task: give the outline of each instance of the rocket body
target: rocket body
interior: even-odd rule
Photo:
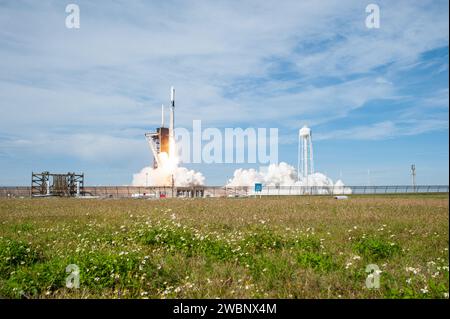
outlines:
[[[171,87],[171,92],[170,99],[171,97],[170,110],[170,117],[169,128],[165,127],[165,118],[164,105],[161,106],[161,126],[156,129],[156,132],[148,133],[145,134],[151,150],[154,156],[154,161],[153,166],[155,169],[161,165],[164,165],[163,161],[167,161],[167,157],[161,157],[161,153],[165,153],[170,160],[173,156],[173,160],[177,159],[176,158],[176,148],[174,130],[174,120],[175,98],[175,92],[174,87]]]
[[[170,100],[171,99],[170,115],[169,136],[169,158],[175,158],[176,151],[175,138],[174,128],[175,114],[175,90],[173,86],[171,88]]]
[[[171,102],[170,119],[169,132],[171,140],[173,141],[175,140],[174,131],[174,122],[175,98],[175,90],[173,86],[171,88]]]
[[[171,88],[171,106],[174,107],[175,107],[175,90],[173,86]]]

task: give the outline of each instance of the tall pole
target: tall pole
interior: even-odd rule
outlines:
[[[309,138],[309,144],[310,160],[310,173],[313,174],[314,174],[314,169],[313,152],[312,139],[312,135],[310,135]]]
[[[297,177],[297,181],[300,181],[301,169],[301,138],[300,133],[299,131],[298,140],[298,157],[297,168],[297,172],[298,176]]]
[[[174,178],[173,174],[171,175],[172,181],[172,199],[174,196]]]
[[[415,164],[412,164],[411,167],[412,182],[413,188],[413,192],[417,191],[416,190],[416,169]]]

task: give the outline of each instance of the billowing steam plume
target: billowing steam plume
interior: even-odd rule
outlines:
[[[173,174],[174,185],[182,187],[191,186],[199,186],[204,185],[205,179],[202,173],[191,170],[184,167],[176,167],[171,171],[164,170],[163,168],[159,168],[155,169],[149,166],[143,168],[139,173],[133,174],[132,186],[172,186],[172,176]]]
[[[144,167],[140,172],[133,175],[132,186],[171,186],[173,181],[174,186],[184,187],[191,186],[199,186],[204,185],[205,179],[202,173],[187,169],[187,168],[178,166],[178,158],[174,153],[170,157],[165,153],[159,153],[160,165],[155,169],[151,167]]]
[[[261,183],[267,186],[285,186],[334,187],[335,191],[341,189],[343,193],[349,193],[352,191],[346,188],[341,180],[337,180],[335,183],[328,177],[321,173],[317,173],[311,174],[306,177],[302,177],[298,180],[297,172],[294,167],[284,162],[277,164],[272,164],[267,167],[260,168],[260,170],[250,169],[236,169],[232,177],[225,186],[232,187],[246,186],[253,187],[255,183]],[[174,185],[183,187],[192,186],[200,186],[205,184],[205,178],[201,172],[197,172],[183,167],[179,167],[175,164],[171,165],[169,161],[164,161],[165,164],[155,169],[151,167],[144,167],[140,172],[133,175],[132,186],[171,186],[173,177]]]
[[[237,169],[234,173],[233,178],[229,180],[227,186],[231,187],[236,186],[254,186],[255,183],[261,183],[268,186],[301,186],[340,187],[344,187],[344,183],[340,180],[335,183],[328,177],[321,173],[315,173],[299,179],[295,168],[284,162],[277,164],[272,164],[267,167],[262,168],[258,171],[254,169]]]

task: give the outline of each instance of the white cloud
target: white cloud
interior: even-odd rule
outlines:
[[[116,154],[117,145],[124,148],[131,157],[144,129],[158,123],[160,103],[168,100],[168,87],[173,84],[177,89],[177,123],[187,127],[193,119],[201,119],[209,125],[230,126],[244,122],[254,126],[269,122],[276,126],[299,126],[303,122],[314,125],[338,119],[374,100],[399,98],[397,83],[391,80],[396,73],[413,67],[425,51],[448,45],[448,9],[448,3],[398,1],[381,1],[381,30],[365,29],[365,1],[330,1],[240,1],[238,5],[223,1],[155,2],[135,1],[132,6],[128,1],[104,2],[79,1],[81,12],[81,29],[69,30],[64,27],[65,7],[52,1],[0,3],[0,90],[1,102],[0,133],[7,133],[18,140],[28,141],[30,148],[41,147],[61,131],[57,139],[60,144],[74,143],[80,146],[77,156],[88,158],[90,153]],[[369,127],[369,131],[351,128],[340,132],[350,135],[356,131],[367,138],[380,138],[406,134],[407,129],[399,129],[399,121],[415,121],[423,110],[401,119],[390,119]],[[441,122],[428,122],[419,130],[411,130],[411,134],[446,127]],[[278,78],[272,74],[278,67],[281,74],[294,72],[294,76]],[[99,138],[99,148],[85,146],[95,144],[94,138]],[[280,61],[289,65],[289,70],[279,65]],[[386,72],[376,70],[390,64]],[[35,132],[46,137],[39,140]],[[442,104],[446,100],[440,99],[435,103]]]
[[[345,129],[324,133],[319,133],[315,135],[315,140],[325,140],[329,139],[340,140],[378,140],[401,136],[415,135],[427,132],[437,131],[450,128],[447,120],[429,120],[417,120],[395,121],[388,121],[380,122],[369,125],[352,127]]]
[[[65,156],[73,157],[83,161],[94,163],[108,163],[126,161],[131,161],[138,158],[147,158],[150,164],[151,158],[145,141],[102,134],[85,134],[81,133],[65,134],[55,134],[49,135],[37,133],[26,138],[8,138],[0,139],[0,147],[7,154],[13,154],[18,152],[22,154],[27,154],[31,157],[42,158]]]

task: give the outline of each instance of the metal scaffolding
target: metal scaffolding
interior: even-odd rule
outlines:
[[[30,194],[32,196],[78,196],[84,194],[84,174],[78,174],[69,172],[66,174],[56,174],[45,171],[47,172],[37,173],[32,172],[32,176]]]

